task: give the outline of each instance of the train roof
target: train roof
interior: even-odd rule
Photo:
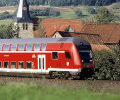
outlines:
[[[18,43],[74,43],[76,45],[80,45],[78,44],[83,43],[85,45],[90,45],[88,42],[80,38],[76,37],[63,37],[61,38],[33,38],[19,39],[0,39],[0,44],[5,44]]]

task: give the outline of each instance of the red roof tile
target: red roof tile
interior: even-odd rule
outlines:
[[[95,34],[99,34],[101,39],[103,40],[103,42],[107,43],[111,42],[115,43],[119,41],[120,37],[120,24],[88,24],[84,25],[84,26],[80,32],[80,33]]]
[[[78,20],[68,19],[42,19],[45,30],[44,31],[45,34],[48,34],[48,33],[51,29],[51,27],[58,26],[70,26],[74,32],[80,32],[80,31],[82,28],[83,27],[82,20]],[[39,20],[41,19],[35,18],[33,19],[34,25],[39,24],[38,21]],[[54,33],[49,33],[49,34],[53,34]],[[86,21],[84,22],[88,22],[90,21]],[[61,31],[63,30],[58,30]]]

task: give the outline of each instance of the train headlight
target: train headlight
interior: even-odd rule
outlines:
[[[92,62],[92,60],[88,61],[91,62]]]
[[[85,60],[82,60],[82,64],[84,61]]]
[[[66,62],[66,65],[69,66],[69,62]]]

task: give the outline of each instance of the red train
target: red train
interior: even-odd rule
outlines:
[[[89,75],[93,73],[95,68],[95,63],[94,58],[90,44],[86,41],[80,38],[74,37],[65,37],[61,38],[39,38],[19,39],[0,39],[0,73],[5,73],[10,74],[8,73],[27,74],[34,74],[49,75],[56,78],[77,78],[85,76],[89,74]]]

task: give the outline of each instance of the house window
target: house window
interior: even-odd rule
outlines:
[[[58,52],[52,52],[52,59],[58,59]]]
[[[23,30],[28,30],[28,24],[26,23],[27,24],[23,23]]]
[[[23,61],[19,61],[18,64],[19,69],[20,68],[24,68],[24,62]]]
[[[55,35],[55,38],[58,38],[59,36],[60,35]]]
[[[28,30],[28,24],[26,24],[26,30]]]
[[[25,24],[23,22],[23,30],[25,30]]]

